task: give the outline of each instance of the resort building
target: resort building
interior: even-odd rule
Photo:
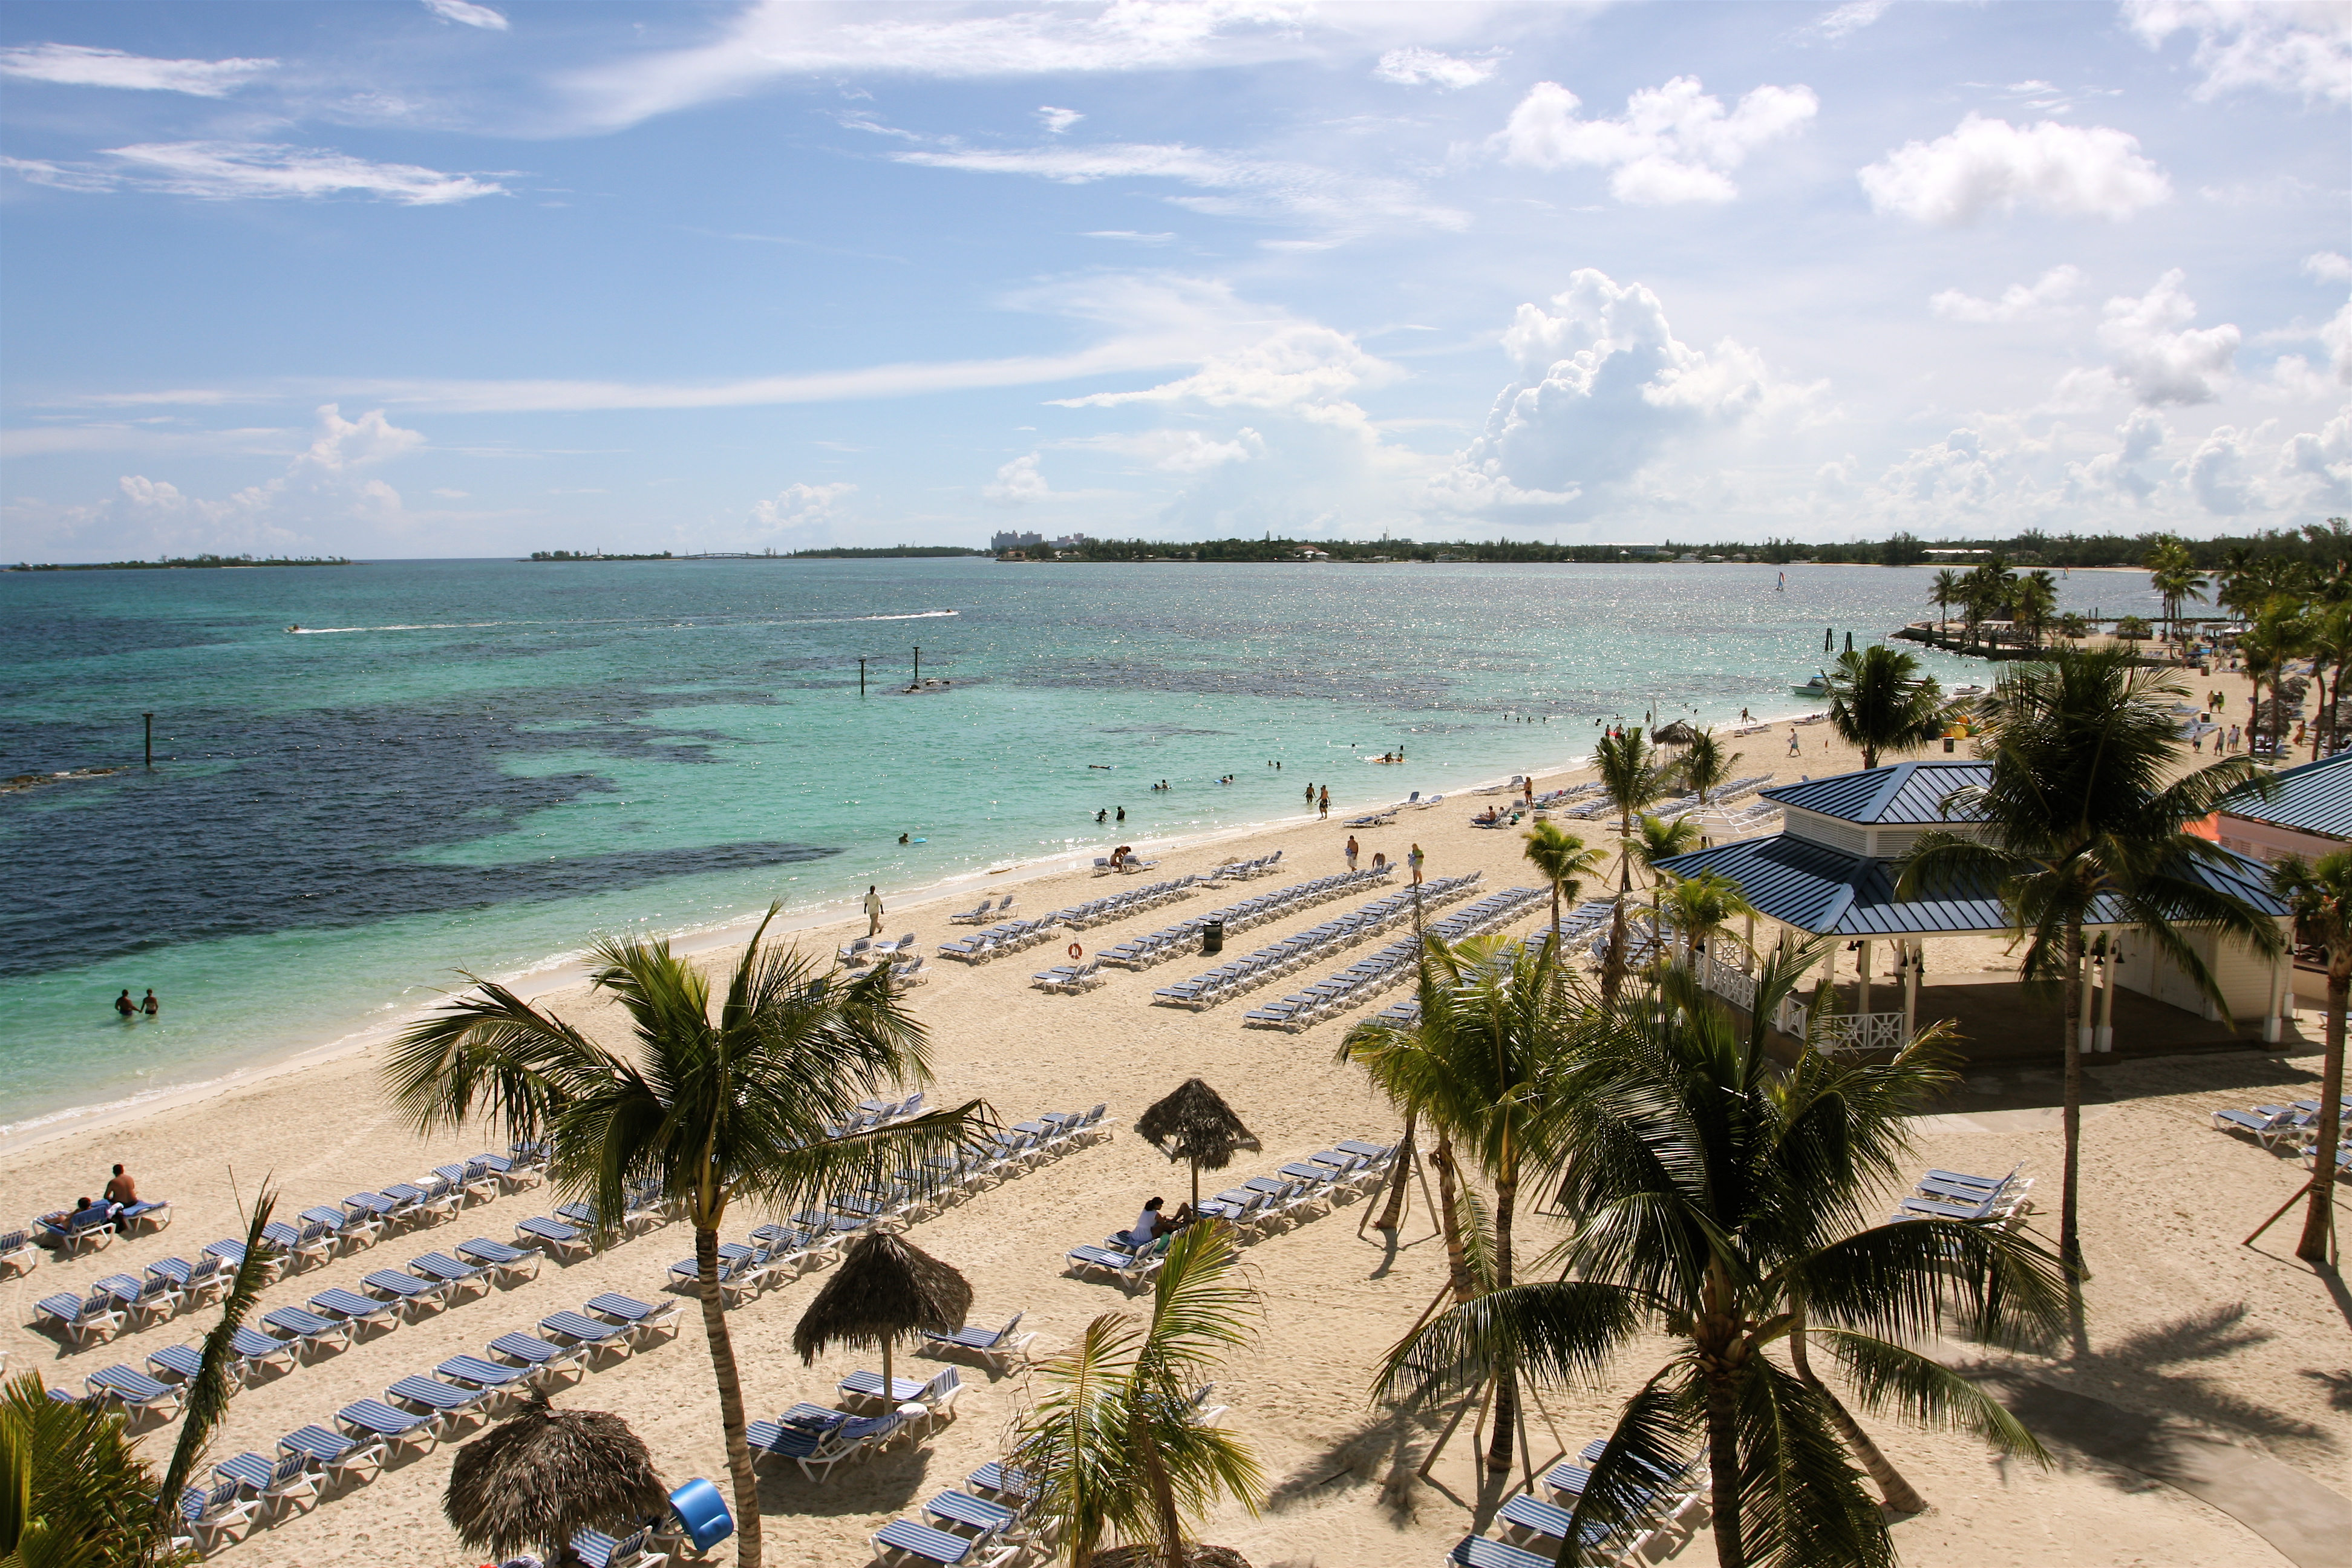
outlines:
[[[1828,1026],[1832,1042],[1849,1049],[1895,1048],[1919,1024],[1925,943],[1935,939],[2011,936],[2001,901],[1988,889],[1959,896],[1897,900],[1895,889],[1903,858],[1932,829],[1969,837],[1978,829],[1965,805],[1948,813],[1946,804],[1957,792],[1989,782],[1990,763],[1958,760],[1908,762],[1765,790],[1762,798],[1783,808],[1784,829],[1776,835],[1720,844],[1661,862],[1664,871],[1681,878],[1712,871],[1736,883],[1762,917],[1780,927],[1783,942],[1824,935],[1847,939],[1828,950],[1819,984],[1834,988],[1843,953],[1858,971],[1853,1004]],[[2086,941],[2101,946],[2082,1049],[2112,1050],[2116,985],[2211,1021],[2221,1017],[2185,974],[2134,929],[2109,921],[2086,928]],[[2219,984],[2233,1019],[2262,1018],[2263,1039],[2275,1042],[2292,1001],[2287,959],[2271,960],[2189,925],[2184,931]],[[2288,927],[2289,910],[2269,889],[2263,867],[2238,853],[2228,866],[2194,865],[2191,874]],[[1704,967],[1709,986],[1736,1003],[1754,997],[1753,980],[1739,970],[1709,959]],[[1873,994],[1874,959],[1892,944],[1900,980]],[[1806,1005],[1791,998],[1774,1025],[1795,1036],[1807,1028]]]
[[[2352,751],[2275,773],[2267,799],[2256,787],[2246,786],[2224,797],[2217,813],[2191,828],[2239,854],[2269,863],[2292,853],[2310,859],[2346,847],[2352,840]]]

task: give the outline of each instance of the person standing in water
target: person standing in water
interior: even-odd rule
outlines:
[[[152,988],[146,990],[143,1000],[140,1005],[140,1011],[146,1016],[152,1018],[158,1016],[160,1013],[160,1005]]]
[[[1323,785],[1319,793],[1319,819],[1328,818],[1330,805],[1328,785]]]
[[[137,1012],[137,1005],[132,1003],[126,987],[120,994],[114,1004],[114,1007],[120,1016],[127,1020],[134,1017]]]

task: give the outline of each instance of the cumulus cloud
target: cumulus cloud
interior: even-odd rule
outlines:
[[[2157,489],[2158,480],[2147,473],[2144,465],[2162,452],[2171,436],[2161,416],[2148,408],[2135,409],[2116,433],[2120,442],[2117,451],[2098,455],[2084,464],[2069,465],[2067,488],[2070,500],[2119,499],[2134,505],[2144,504]]]
[[[2352,282],[2352,259],[2336,252],[2323,251],[2307,256],[2301,266],[2308,276],[2324,282]]]
[[[775,498],[758,500],[752,507],[751,521],[761,528],[807,528],[834,521],[835,503],[858,489],[855,483],[838,481],[817,485],[798,482],[786,486]]]
[[[2228,377],[2242,335],[2233,323],[2201,330],[2189,327],[2197,307],[2182,288],[2185,274],[2175,268],[2164,274],[2143,297],[2114,297],[2106,302],[2097,339],[2114,356],[2110,365],[2116,378],[2129,386],[2141,403],[2148,405],[2204,403],[2218,396],[2217,384]]]
[[[1254,342],[1209,357],[1195,374],[1150,388],[1095,394],[1053,401],[1060,407],[1109,407],[1126,405],[1193,402],[1213,407],[1243,407],[1283,412],[1313,422],[1348,426],[1370,432],[1363,412],[1348,395],[1361,386],[1383,384],[1401,374],[1396,367],[1363,351],[1351,336],[1318,324],[1287,321]]]
[[[2339,104],[2352,103],[2352,9],[2326,0],[2124,0],[2124,12],[2134,32],[2151,48],[2159,47],[2176,33],[2188,32],[2195,37],[2194,63],[2205,75],[2195,92],[2206,100],[2237,88],[2259,88]]]
[[[1069,447],[1107,451],[1138,458],[1155,469],[1181,474],[1197,474],[1230,464],[1264,459],[1268,447],[1259,432],[1244,425],[1229,440],[1219,441],[1192,429],[1168,429],[1085,437],[1057,444]]]
[[[1805,125],[1818,112],[1818,100],[1808,87],[1761,86],[1746,94],[1731,112],[1693,76],[1633,93],[1622,119],[1580,120],[1578,97],[1556,82],[1539,82],[1523,98],[1496,138],[1508,163],[1547,170],[1575,165],[1610,168],[1612,192],[1622,202],[1649,205],[1730,200],[1738,192],[1727,176],[1755,148]]]
[[[2335,510],[2352,506],[2352,405],[2341,410],[2318,431],[2297,433],[2283,444],[2277,465],[2281,477],[2302,487],[2306,505]]]
[[[2330,353],[2332,368],[2338,382],[2352,385],[2352,301],[2348,301],[2316,334]]]
[[[2083,280],[2082,271],[2070,264],[2063,264],[2048,270],[2032,285],[2011,284],[1997,300],[1979,299],[1956,289],[1943,289],[1929,300],[1934,314],[1948,320],[1979,324],[2011,324],[2055,315]]]
[[[2233,426],[2222,426],[2211,432],[2185,463],[2182,471],[2191,492],[2207,511],[2221,516],[2236,516],[2247,510],[2251,492],[2245,468],[2244,437]]]
[[[375,163],[336,152],[251,142],[192,142],[139,144],[106,150],[114,165],[61,163],[0,157],[0,165],[36,184],[84,192],[142,191],[213,200],[259,198],[314,199],[344,195],[373,196],[407,205],[437,205],[504,193],[496,181],[405,164]]]
[[[347,420],[333,403],[318,407],[312,442],[276,477],[218,500],[192,496],[169,480],[141,475],[121,475],[116,488],[122,508],[148,537],[225,548],[290,541],[313,529],[357,522],[381,529],[397,528],[404,521],[403,498],[388,482],[362,471],[424,446],[423,433],[395,426],[378,409]]]
[[[1968,226],[1989,215],[2008,216],[2021,207],[2059,216],[2097,216],[2117,221],[2170,198],[2170,183],[2164,172],[2141,153],[2137,139],[2114,128],[2070,126],[2046,121],[2023,128],[1970,112],[1952,133],[1931,142],[1911,142],[1859,172],[1859,179],[1876,210],[1947,226]]]
[[[1041,106],[1034,111],[1049,134],[1059,135],[1086,117],[1081,111],[1052,106]]]
[[[1727,339],[1705,352],[1676,340],[1656,295],[1640,284],[1622,285],[1590,268],[1572,273],[1569,288],[1544,306],[1521,304],[1502,340],[1517,374],[1497,395],[1483,432],[1431,486],[1431,501],[1444,510],[1471,510],[1522,503],[1565,503],[1622,485],[1680,437],[1736,426],[1774,406],[1801,402],[1811,392],[1778,384],[1755,351]]]
[[[212,98],[222,97],[278,65],[275,58],[167,59],[132,55],[121,50],[47,43],[0,49],[0,75],[68,85],[84,85],[142,90],[165,90]]]
[[[1010,461],[1000,467],[993,480],[982,489],[982,498],[989,505],[1013,507],[1045,499],[1052,493],[1040,469],[1040,454],[1033,452]]]
[[[1381,57],[1372,73],[1375,79],[1406,86],[1432,85],[1449,89],[1461,89],[1482,83],[1494,76],[1497,65],[1493,59],[1467,60],[1418,46],[1389,50]]]
[[[495,9],[466,0],[422,0],[426,8],[444,20],[484,30],[506,31],[510,27],[508,17]]]

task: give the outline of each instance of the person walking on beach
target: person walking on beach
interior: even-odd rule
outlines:
[[[1534,792],[1531,775],[1526,775],[1523,779],[1523,797],[1528,806],[1532,809]]]
[[[1406,858],[1413,887],[1422,886],[1424,857],[1423,851],[1416,842],[1411,845]]]
[[[146,1016],[151,1018],[158,1016],[160,1013],[160,1004],[152,990],[150,988],[145,991],[143,1001],[140,1004],[140,1011]]]
[[[1800,739],[1796,729],[1792,724],[1789,732],[1789,755],[1792,757],[1800,755]]]
[[[885,909],[876,886],[869,885],[869,889],[863,901],[863,908],[869,920],[869,929],[867,934],[869,938],[878,935],[882,930]]]
[[[1345,845],[1344,852],[1349,870],[1352,872],[1356,870],[1360,849],[1360,844],[1351,833]]]
[[[1328,819],[1330,805],[1328,784],[1321,787],[1319,794],[1319,819]]]
[[[126,988],[121,991],[113,1005],[119,1016],[128,1021],[137,1014],[137,1005],[132,1002]]]

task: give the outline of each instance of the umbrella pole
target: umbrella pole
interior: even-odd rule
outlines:
[[[1197,1216],[1200,1211],[1199,1184],[1199,1163],[1196,1157],[1191,1161],[1191,1184],[1192,1191],[1191,1205],[1193,1214]]]
[[[898,1402],[895,1396],[892,1380],[892,1345],[893,1336],[886,1333],[881,1338],[881,1348],[883,1393],[886,1404],[894,1411]]]

